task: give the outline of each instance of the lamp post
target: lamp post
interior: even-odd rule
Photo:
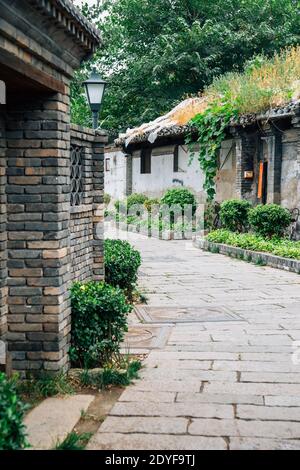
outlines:
[[[107,83],[106,81],[102,79],[95,69],[94,69],[91,74],[89,78],[85,81],[83,83],[85,87],[86,94],[90,108],[91,108],[93,119],[93,127],[95,130],[98,126],[98,117],[104,93],[105,87]]]

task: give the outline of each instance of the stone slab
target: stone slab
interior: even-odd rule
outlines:
[[[58,441],[62,441],[73,428],[80,419],[82,411],[86,411],[94,399],[94,395],[75,395],[73,396],[48,398],[41,403],[29,412],[24,421],[27,429],[28,439],[32,449],[37,450],[48,450],[54,448]]]
[[[225,450],[227,447],[225,440],[222,438],[217,438],[197,436],[156,434],[154,435],[150,433],[144,434],[140,434],[134,433],[130,434],[116,433],[98,433],[93,436],[87,447],[87,450],[168,450],[175,449],[180,451],[183,450]]]

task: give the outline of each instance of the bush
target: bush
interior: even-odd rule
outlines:
[[[111,196],[107,193],[104,193],[103,201],[106,207],[107,206],[108,206],[111,200]]]
[[[136,204],[144,205],[144,204],[148,199],[148,197],[146,195],[137,193],[136,193],[129,195],[127,198],[127,208],[130,209],[130,207],[131,207]]]
[[[147,211],[150,212],[151,212],[152,208],[152,206],[159,206],[160,204],[160,199],[158,198],[148,198],[144,203],[144,205]]]
[[[268,237],[269,238],[273,236],[282,237],[285,231],[291,222],[291,216],[290,212],[286,209],[278,205],[274,204],[269,204],[265,205],[259,205],[249,211],[249,221],[252,228],[254,232],[264,237]]]
[[[241,232],[247,227],[248,223],[248,216],[251,205],[248,201],[244,200],[239,200],[234,199],[225,201],[221,204],[220,217],[223,226],[227,229],[232,231]]]
[[[106,281],[113,286],[121,288],[125,291],[126,295],[130,297],[134,288],[137,278],[137,272],[141,262],[141,258],[140,253],[131,246],[127,241],[108,239],[106,239],[104,243],[104,254],[105,276]]]
[[[168,205],[169,207],[173,205],[179,205],[183,210],[185,205],[192,205],[193,209],[193,212],[195,212],[196,206],[196,201],[195,197],[192,192],[185,188],[172,188],[166,191],[166,192],[161,199],[161,203],[164,204]]]
[[[91,281],[87,283],[74,282],[71,290],[72,323],[70,357],[73,365],[78,365],[82,367],[92,367],[101,366],[109,362],[113,354],[119,352],[119,344],[123,339],[125,330],[127,332],[127,315],[131,310],[132,307],[128,303],[124,294],[121,290],[103,282]]]
[[[126,201],[124,200],[120,201],[122,200],[116,200],[114,204],[115,209],[119,212],[120,211],[124,212],[124,211],[126,207]]]
[[[17,395],[16,386],[16,379],[8,379],[4,373],[0,373],[0,450],[15,450],[22,449],[29,446],[26,439],[25,428],[23,421],[26,407]]]

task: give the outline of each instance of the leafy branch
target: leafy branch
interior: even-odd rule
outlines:
[[[232,118],[237,117],[238,111],[229,103],[223,103],[221,104],[214,102],[202,113],[195,116],[189,123],[190,130],[186,138],[186,142],[191,152],[191,161],[195,155],[195,146],[199,145],[198,159],[201,169],[204,173],[205,179],[203,187],[207,194],[209,200],[213,200],[215,195],[215,179],[218,168],[218,153],[225,136],[226,129]],[[197,136],[196,142],[193,137],[196,130]]]

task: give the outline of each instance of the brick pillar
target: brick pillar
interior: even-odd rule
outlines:
[[[8,234],[8,284],[9,288],[8,305],[8,346],[12,356],[13,369],[33,373],[43,370],[54,371],[67,368],[70,331],[69,272],[69,213],[70,203],[69,184],[70,178],[69,157],[70,136],[69,127],[69,99],[68,91],[65,95],[59,94],[47,96],[13,107],[8,118],[7,142],[8,182],[7,190]]]
[[[93,243],[94,258],[93,267],[93,276],[95,280],[103,280],[104,276],[103,257],[103,250],[104,226],[103,222],[104,218],[104,206],[103,202],[104,188],[104,146],[107,142],[108,138],[104,131],[97,130],[93,146],[93,234],[94,238]]]
[[[262,138],[266,140],[267,150],[268,168],[267,195],[267,203],[272,203],[281,204],[281,177],[282,155],[282,147],[281,136],[280,132],[271,125],[265,125],[264,130],[265,136]]]
[[[7,244],[6,221],[6,151],[5,128],[5,116],[0,113],[0,339],[4,336],[7,330],[7,288],[6,284],[7,274],[7,249],[6,251]]]
[[[253,201],[254,197],[253,187],[254,185],[254,179],[245,179],[245,171],[254,171],[254,162],[256,157],[257,149],[257,137],[256,133],[249,133],[239,129],[233,129],[232,132],[235,140],[236,156],[236,190],[237,196],[241,199],[245,199]]]

